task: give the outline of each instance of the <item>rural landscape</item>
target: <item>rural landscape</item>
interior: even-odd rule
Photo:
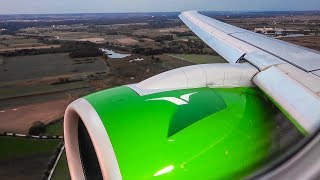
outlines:
[[[178,17],[179,13],[138,13],[106,14],[61,14],[39,15],[0,15],[0,163],[0,179],[70,179],[64,150],[63,137],[63,118],[65,109],[73,100],[97,91],[122,85],[136,83],[157,74],[176,68],[195,64],[214,63],[225,63],[226,61],[197,37]],[[320,51],[320,11],[301,11],[297,12],[266,12],[260,13],[204,12],[204,14],[233,25],[283,40],[295,44]]]

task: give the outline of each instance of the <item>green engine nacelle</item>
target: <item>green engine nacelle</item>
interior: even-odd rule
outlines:
[[[183,89],[148,94],[142,96],[126,86],[106,90],[87,96],[72,103],[68,108],[65,115],[65,140],[69,169],[73,179],[95,178],[114,179],[230,179],[241,178],[256,169],[270,154],[272,133],[275,128],[274,121],[274,112],[261,91],[255,88],[211,88],[207,87]]]

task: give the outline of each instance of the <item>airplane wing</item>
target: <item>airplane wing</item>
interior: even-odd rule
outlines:
[[[253,82],[269,96],[289,118],[296,126],[299,130],[305,134],[311,133],[319,127],[320,123],[320,53],[316,51],[262,35],[224,23],[200,14],[195,11],[182,12],[179,17],[196,35],[230,63],[237,63],[243,60],[258,68],[260,72],[253,77]]]
[[[248,59],[252,63],[261,69],[267,68],[269,66],[283,63],[285,62],[293,65],[305,71],[314,73],[319,75],[320,65],[320,56],[319,52],[278,40],[240,28],[224,23],[200,14],[195,11],[187,11],[189,12],[184,12],[179,16],[184,23],[207,44],[224,58],[231,63],[233,63],[242,58]]]

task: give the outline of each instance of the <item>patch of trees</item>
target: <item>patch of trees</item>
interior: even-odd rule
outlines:
[[[70,51],[69,56],[73,58],[91,57],[102,56],[103,54],[103,52],[99,50],[99,46],[96,44],[88,41],[84,42],[77,42],[70,41],[63,43],[60,48]]]
[[[200,40],[193,40],[189,39],[188,41],[172,41],[170,42],[166,45],[162,45],[162,48],[165,53],[180,53],[197,54],[204,54],[217,55],[217,53],[210,48],[203,42],[199,39]]]
[[[39,43],[41,43],[51,45],[57,45],[61,44],[61,41],[53,39],[49,39],[44,37],[36,37]]]
[[[77,49],[79,50],[75,50],[69,53],[69,55],[71,58],[75,58],[90,57],[102,56],[103,54],[103,52],[98,49]]]
[[[46,129],[46,125],[42,122],[38,121],[34,123],[33,124],[29,129],[29,130],[28,134],[31,135],[35,135],[37,136],[41,134],[45,133]]]
[[[82,42],[78,41],[66,41],[62,42],[62,43],[60,48],[70,51],[81,49],[88,48],[98,48],[98,45],[94,43],[87,41]]]
[[[159,36],[154,38],[155,41],[158,42],[169,41],[173,41],[174,39],[173,35],[162,35],[164,36]]]
[[[152,55],[156,55],[163,54],[164,53],[162,49],[160,48],[149,48],[137,47],[133,49],[132,49],[131,53],[134,54],[138,54],[148,56]]]
[[[181,53],[196,54],[200,54],[217,55],[217,53],[210,48],[204,43],[200,40],[189,40],[187,41],[172,41],[166,44],[161,44],[160,43],[159,48],[146,48],[135,45],[131,51],[131,53],[136,54],[138,54],[147,56],[152,55],[157,55],[165,53],[175,53],[179,54]]]
[[[103,54],[99,49],[99,45],[95,44],[96,43],[88,42],[66,41],[62,41],[61,44],[60,48],[37,49],[26,49],[11,51],[7,51],[0,53],[0,56],[9,57],[18,56],[37,55],[44,54],[65,53],[69,53],[70,57],[74,58],[87,57],[91,57],[102,56]]]
[[[192,31],[188,31],[184,32],[171,32],[174,34],[178,37],[192,36],[196,36],[195,35]]]
[[[71,41],[67,41],[63,43],[62,43],[60,48],[65,50],[69,52],[69,56],[73,58],[90,57],[102,56],[103,54],[102,50],[101,52],[98,45],[94,43],[87,41],[83,42]]]

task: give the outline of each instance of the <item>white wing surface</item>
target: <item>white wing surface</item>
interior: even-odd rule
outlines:
[[[312,133],[320,127],[320,53],[314,50],[295,45],[243,29],[236,27],[202,15],[195,11],[188,11],[180,14],[180,19],[200,38],[213,49],[230,63],[237,63],[241,60],[249,62],[252,66],[256,67],[259,71],[251,80],[270,97],[275,103],[288,117],[296,126],[299,130],[305,134]]]
[[[320,53],[313,50],[278,40],[259,34],[233,26],[202,15],[195,11],[187,11],[189,12],[184,12],[179,16],[184,23],[207,44],[228,61],[233,64],[242,57],[251,61],[259,67],[264,68],[268,66],[285,62],[293,65],[308,72],[314,72],[320,70]],[[266,63],[266,66],[262,65]]]

